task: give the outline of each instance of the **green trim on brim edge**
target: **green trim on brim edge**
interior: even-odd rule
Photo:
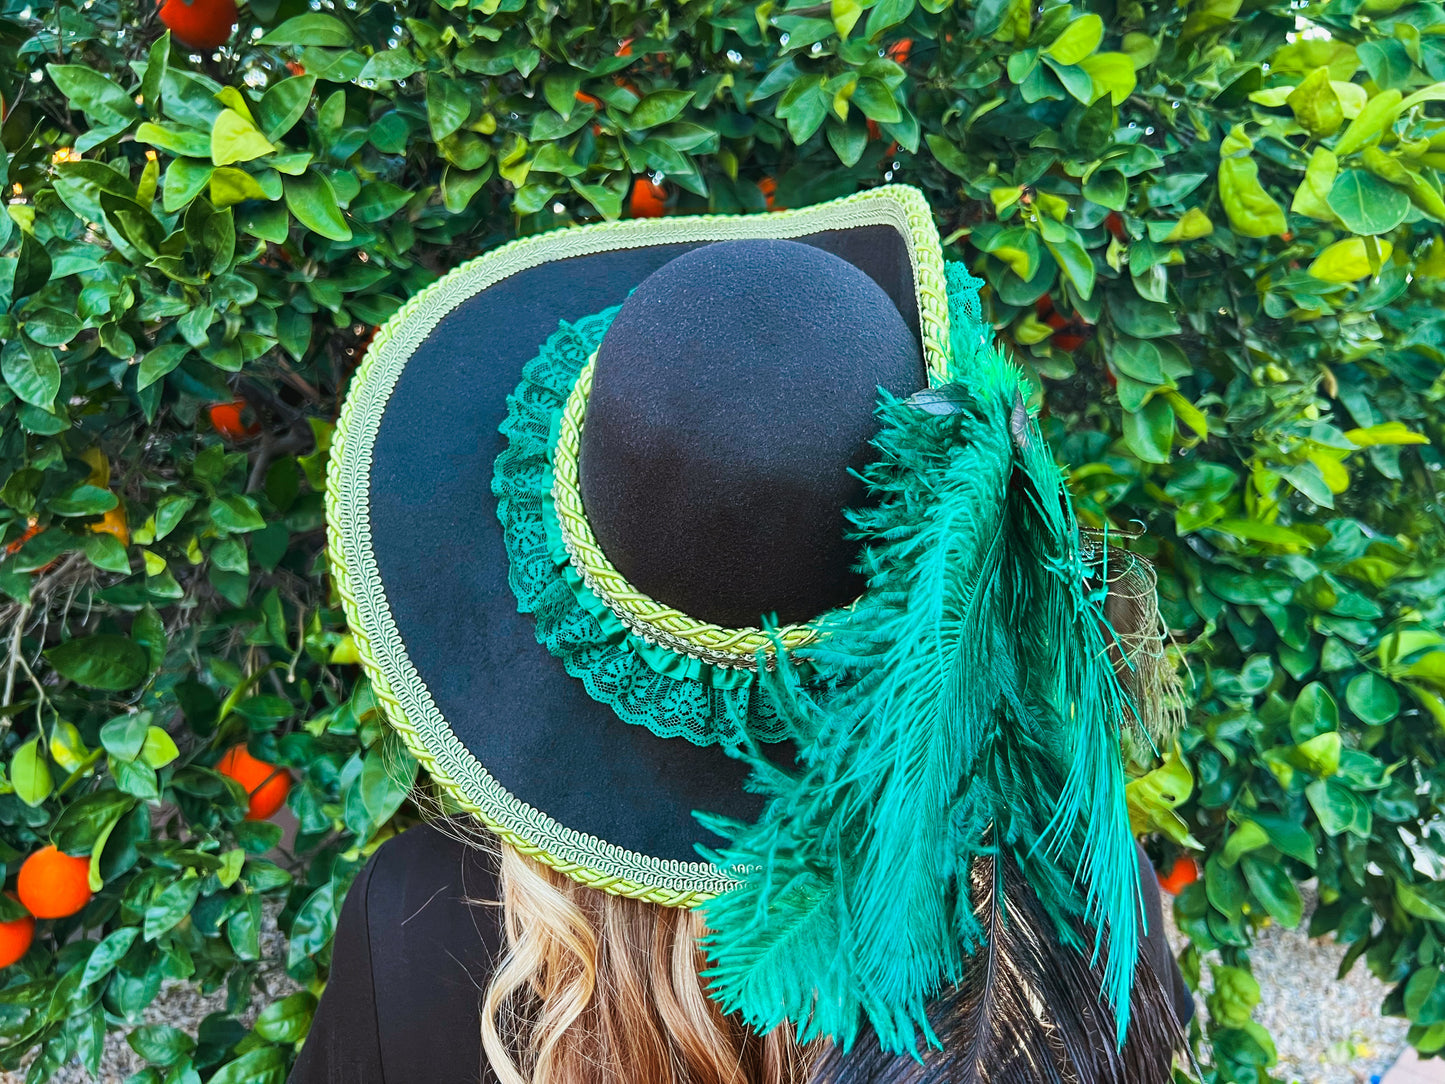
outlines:
[[[364,668],[387,718],[444,793],[517,850],[581,883],[606,892],[670,906],[692,907],[736,885],[710,863],[662,860],[633,852],[568,828],[510,794],[454,735],[408,656],[388,604],[371,545],[368,494],[371,457],[384,409],[410,356],[448,313],[465,301],[514,274],[561,259],[658,245],[758,238],[795,238],[829,230],[881,225],[893,227],[909,242],[926,364],[935,381],[948,372],[949,322],[942,251],[930,208],[920,191],[904,186],[885,186],[814,207],[756,216],[706,216],[599,223],[513,241],[460,266],[411,298],[377,333],[353,379],[332,439],[325,499],[330,567]]]

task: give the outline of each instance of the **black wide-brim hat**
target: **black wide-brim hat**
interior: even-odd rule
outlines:
[[[762,801],[743,787],[749,771],[716,736],[638,723],[615,686],[604,689],[552,640],[539,644],[542,608],[517,565],[518,548],[566,547],[577,597],[602,599],[578,612],[632,636],[641,655],[681,644],[680,681],[711,672],[717,726],[749,726],[762,710],[729,697],[767,636],[757,630],[767,612],[746,623],[694,610],[657,590],[662,618],[637,617],[635,606],[608,593],[608,585],[654,575],[688,593],[689,539],[647,537],[651,490],[628,489],[600,467],[571,490],[548,490],[527,508],[553,526],[527,528],[508,471],[526,473],[527,441],[566,447],[568,421],[558,409],[550,433],[535,401],[559,367],[585,390],[593,365],[568,369],[566,358],[597,344],[615,319],[644,336],[649,318],[684,340],[709,311],[709,250],[725,242],[797,242],[861,279],[859,304],[887,306],[878,350],[886,355],[906,333],[912,363],[862,358],[846,381],[788,393],[825,424],[831,410],[870,420],[878,386],[905,396],[942,370],[950,336],[941,246],[928,204],[915,189],[890,185],[812,208],[755,216],[714,216],[601,223],[517,240],[455,269],[410,300],[378,333],[352,383],[332,444],[327,495],[330,561],[366,671],[391,723],[439,786],[507,843],[582,882],[615,893],[683,907],[732,888],[730,877],[697,854],[717,841],[698,824],[694,811],[751,821]],[[698,379],[698,411],[734,419],[744,444],[775,441],[765,411],[743,409],[725,398],[747,397],[749,386],[716,387]],[[633,425],[604,427],[581,438],[581,454],[625,462],[657,454]],[[795,522],[793,542],[811,529],[844,539],[841,519],[797,514],[807,504],[783,480],[766,513]],[[656,272],[678,258],[691,287],[651,308],[641,300],[615,313]],[[607,395],[647,398],[653,373],[606,357],[612,368]],[[867,432],[838,434],[832,484],[852,485]],[[811,596],[806,586],[763,609],[805,637]],[[569,528],[566,492],[608,511],[608,524]],[[759,372],[806,365],[806,350],[786,358],[758,358]],[[723,545],[715,560],[745,569],[757,555]],[[596,576],[583,551],[598,542],[614,564]],[[742,253],[768,268],[778,245],[761,244]],[[731,513],[696,493],[699,519]],[[835,604],[850,585],[833,583],[818,588]],[[630,531],[654,547],[608,544]],[[809,305],[805,291],[789,290],[780,303]],[[746,579],[774,593],[762,566]],[[805,331],[829,350],[827,326]],[[808,266],[809,256],[788,250],[789,266]],[[579,392],[559,390],[570,406]]]

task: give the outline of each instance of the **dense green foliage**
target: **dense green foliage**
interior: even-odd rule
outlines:
[[[48,840],[89,859],[96,898],[75,918],[41,922],[30,954],[0,974],[0,1065],[37,1050],[33,1082],[73,1057],[94,1067],[106,1029],[120,1029],[151,1064],[141,1081],[280,1081],[311,1014],[310,991],[267,1007],[251,1029],[236,1020],[257,997],[262,903],[275,901],[292,976],[318,990],[340,900],[365,854],[405,808],[406,759],[385,735],[324,578],[321,500],[329,425],[368,330],[444,269],[513,235],[627,211],[636,178],[661,179],[670,213],[802,205],[894,178],[927,190],[951,250],[987,278],[993,320],[1040,377],[1049,429],[1089,518],[1145,524],[1170,619],[1189,651],[1197,704],[1178,761],[1134,790],[1160,860],[1201,845],[1205,876],[1177,899],[1188,972],[1210,996],[1201,1051],[1210,1080],[1268,1080],[1271,1040],[1251,1019],[1250,941],[1260,921],[1300,922],[1299,881],[1319,878],[1313,932],[1334,933],[1394,989],[1383,1010],[1407,1016],[1422,1051],[1445,1049],[1445,853],[1437,825],[1445,789],[1445,531],[1440,520],[1445,266],[1445,8],[1436,0],[1229,0],[1037,6],[1029,0],[836,0],[830,3],[357,0],[345,6],[261,0],[244,7],[232,44],[200,56],[169,39],[146,0],[0,1],[3,183],[10,196],[0,235],[0,640],[0,855],[9,889],[21,858]],[[245,796],[211,769],[224,749],[241,741],[293,773],[294,842],[268,821],[244,821]],[[228,990],[228,1007],[194,1035],[137,1023],[165,979]],[[1188,775],[1194,797],[1170,813]]]

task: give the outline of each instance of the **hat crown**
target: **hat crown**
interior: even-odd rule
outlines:
[[[853,569],[858,546],[847,538],[846,510],[865,500],[864,486],[854,473],[867,463],[879,388],[904,397],[928,383],[919,343],[888,294],[859,267],[812,245],[782,239],[716,242],[673,259],[642,282],[618,312],[598,351],[581,443],[579,480],[585,512],[599,544],[615,568],[640,591],[701,621],[732,627],[755,626],[768,614],[785,624],[809,620],[856,597],[862,584]]]

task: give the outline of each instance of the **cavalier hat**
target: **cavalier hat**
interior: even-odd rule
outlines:
[[[1118,730],[1158,715],[1157,612],[1123,622],[1105,603],[1148,576],[1074,521],[1066,490],[1023,399],[1028,387],[997,349],[978,309],[977,280],[944,259],[930,208],[916,189],[890,185],[812,208],[756,216],[671,218],[592,224],[514,241],[449,273],[414,297],[379,331],[352,383],[331,447],[327,500],[330,562],[368,675],[390,721],[442,790],[515,848],[597,889],[675,906],[706,906],[714,996],[762,1028],[787,1021],[846,1042],[866,1019],[889,1048],[910,1047],[941,984],[960,981],[987,934],[970,884],[988,862],[1041,907],[1067,944],[1106,946],[1105,985],[1124,1036],[1135,950],[1139,884],[1123,794]]]

